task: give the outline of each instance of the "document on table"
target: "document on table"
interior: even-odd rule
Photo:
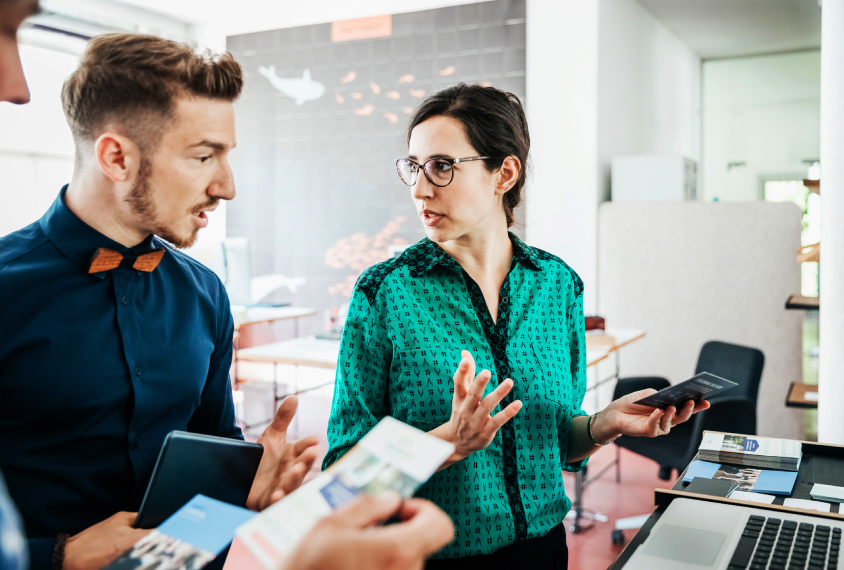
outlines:
[[[775,499],[775,496],[761,493],[749,492],[738,490],[734,490],[728,498],[746,501],[768,504],[772,504]]]
[[[830,503],[808,500],[787,498],[784,501],[783,505],[787,507],[793,507],[814,510],[822,512],[830,512]]]

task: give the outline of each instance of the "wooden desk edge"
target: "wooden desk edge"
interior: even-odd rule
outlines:
[[[608,352],[614,352],[621,348],[626,346],[645,337],[647,333],[644,330],[642,333],[635,337],[621,344],[616,345]]]
[[[655,507],[665,506],[666,507],[676,498],[686,498],[703,501],[770,510],[779,512],[813,516],[840,521],[844,521],[844,513],[834,513],[781,505],[767,504],[724,497],[679,491],[671,489],[661,489],[659,488],[654,490],[654,499]]]

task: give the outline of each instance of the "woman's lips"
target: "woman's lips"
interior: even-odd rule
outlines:
[[[440,214],[430,213],[425,213],[422,218],[425,225],[429,227],[433,227],[442,220],[444,216]]]

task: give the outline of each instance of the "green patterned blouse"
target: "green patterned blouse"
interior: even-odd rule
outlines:
[[[361,275],[355,288],[343,334],[328,434],[329,450],[322,468],[328,467],[387,415],[429,432],[450,419],[454,375],[464,348],[473,354],[478,370],[489,369],[493,375],[486,389],[486,395],[509,376],[515,387],[495,411],[520,398],[524,408],[501,428],[489,446],[435,474],[416,495],[431,500],[451,516],[456,528],[456,539],[434,557],[449,558],[487,554],[513,543],[544,535],[561,521],[572,505],[564,490],[562,472],[582,469],[586,462],[565,463],[572,419],[580,415],[586,384],[586,354],[582,300],[583,283],[575,272],[558,257],[528,246],[510,233],[515,256],[500,292],[497,322],[493,322],[478,284],[440,246],[426,238],[405,250],[401,256],[373,266]]]

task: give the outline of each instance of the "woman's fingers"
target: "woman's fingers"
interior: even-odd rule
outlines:
[[[514,385],[512,379],[507,379],[482,400],[480,405],[477,410],[477,413],[489,416],[492,412],[510,391]]]
[[[492,417],[489,425],[493,432],[493,433],[502,427],[505,423],[511,419],[520,411],[523,406],[522,402],[520,400],[516,400],[508,405],[505,409],[499,412]]]
[[[684,403],[682,407],[675,416],[672,422],[672,426],[680,424],[686,421],[690,418],[693,413],[695,407],[694,402],[690,400]]]
[[[659,426],[660,432],[665,433],[669,431],[672,424],[672,421],[676,413],[676,408],[673,406],[669,406],[660,420]]]
[[[463,405],[467,412],[474,413],[483,399],[483,395],[486,387],[491,377],[491,372],[488,370],[482,370],[477,376],[469,387],[468,396],[464,402]]]
[[[469,351],[463,351],[463,356],[453,376],[454,386],[454,394],[457,400],[462,402],[466,398],[468,391],[468,385],[467,378],[469,378],[468,373],[470,366],[468,359],[464,357]]]

